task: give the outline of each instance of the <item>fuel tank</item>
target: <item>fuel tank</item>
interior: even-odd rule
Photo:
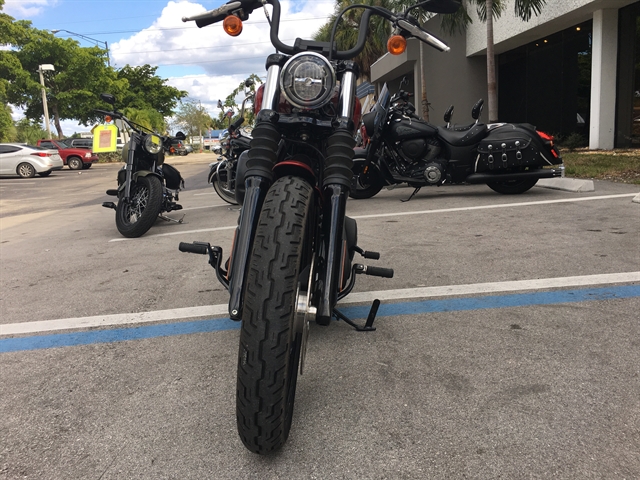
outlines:
[[[424,139],[434,137],[437,133],[437,128],[421,120],[401,118],[392,120],[391,125],[391,135],[394,141],[399,141],[422,138]]]

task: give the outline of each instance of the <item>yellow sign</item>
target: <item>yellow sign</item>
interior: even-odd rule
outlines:
[[[107,124],[105,125],[97,125],[92,129],[93,137],[93,152],[97,153],[106,152],[114,152],[117,150],[116,145],[118,134],[118,128],[112,124]]]

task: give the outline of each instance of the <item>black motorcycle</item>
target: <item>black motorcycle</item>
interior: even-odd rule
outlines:
[[[221,199],[231,204],[237,204],[235,191],[237,162],[241,153],[249,149],[250,143],[252,137],[243,132],[240,128],[244,121],[244,114],[246,101],[253,99],[255,95],[252,92],[245,97],[241,107],[240,116],[236,121],[229,125],[228,129],[221,133],[219,137],[220,142],[221,154],[217,162],[214,162],[209,165],[210,169],[207,182],[211,183],[214,189]],[[253,81],[248,81],[244,83],[248,87],[252,85]]]
[[[219,280],[230,292],[229,311],[231,318],[242,322],[238,358],[236,407],[238,432],[245,446],[252,452],[266,454],[280,448],[286,440],[291,426],[298,371],[302,372],[310,321],[327,326],[333,317],[343,320],[358,330],[371,331],[379,301],[374,301],[365,325],[360,327],[336,308],[336,303],[352,291],[357,273],[392,278],[393,270],[352,263],[355,253],[377,260],[379,253],[364,251],[358,247],[356,222],[344,214],[352,180],[354,135],[359,119],[359,103],[355,94],[357,67],[351,59],[364,49],[370,16],[376,14],[391,22],[400,34],[392,38],[394,47],[414,36],[441,50],[448,50],[447,46],[423,30],[410,12],[418,6],[440,13],[451,13],[460,6],[457,0],[434,0],[423,2],[398,15],[382,7],[357,5],[364,10],[356,46],[346,51],[338,51],[333,40],[327,43],[297,39],[292,47],[279,40],[280,5],[278,0],[236,0],[210,12],[183,20],[195,20],[199,27],[222,21],[225,31],[233,35],[240,34],[243,20],[266,3],[272,5],[270,39],[279,53],[270,55],[266,60],[267,79],[256,95],[256,124],[249,150],[238,161],[236,187],[242,206],[229,261],[222,267],[222,248],[201,242],[180,245],[180,251],[207,254]]]
[[[365,150],[358,150],[355,156],[353,170],[355,188],[351,190],[350,197],[360,199],[371,198],[385,186],[406,183],[415,189],[407,200],[411,199],[422,187],[447,184],[486,184],[494,191],[504,194],[521,194],[532,188],[539,179],[562,176],[564,169],[560,155],[551,136],[528,124],[499,123],[486,125],[478,122],[484,101],[479,101],[472,109],[473,123],[461,126],[451,125],[452,105],[445,114],[446,126],[437,126],[421,120],[415,113],[415,108],[409,101],[410,94],[402,90],[391,97],[385,84],[372,111],[364,115],[362,121],[369,143]]]
[[[164,155],[171,150],[173,141],[186,139],[181,131],[174,137],[158,135],[152,132],[145,132],[145,128],[136,124],[115,109],[116,98],[112,95],[102,93],[100,98],[113,106],[115,111],[95,110],[100,113],[123,122],[130,128],[130,138],[123,148],[122,154],[125,165],[117,174],[118,189],[108,189],[106,194],[118,197],[117,205],[113,202],[104,202],[101,206],[116,210],[116,227],[123,236],[131,238],[139,237],[149,230],[158,217],[166,221],[182,223],[182,219],[176,220],[166,216],[162,213],[183,209],[181,205],[177,203],[179,190],[184,186],[184,181],[176,168],[164,163]]]

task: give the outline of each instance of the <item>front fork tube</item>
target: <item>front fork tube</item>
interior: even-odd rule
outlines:
[[[131,189],[133,170],[133,165],[136,152],[137,144],[135,140],[135,136],[133,134],[130,139],[127,159],[127,163],[125,167],[126,174],[125,181],[124,198],[126,202],[129,202],[131,193]]]
[[[321,325],[329,325],[337,297],[338,285],[342,269],[343,253],[343,238],[344,220],[346,212],[346,205],[349,189],[343,185],[337,184],[330,184],[325,186],[323,195],[324,201],[323,211],[325,212],[322,229],[324,233],[323,252],[325,260],[320,269],[319,278],[322,286],[320,299],[317,311],[316,322]]]
[[[270,185],[268,180],[259,176],[251,176],[245,179],[246,193],[241,211],[232,252],[229,271],[229,290],[230,294],[229,307],[229,312],[231,320],[238,320],[242,319],[243,288],[248,270],[248,263],[254,237],[263,203]]]

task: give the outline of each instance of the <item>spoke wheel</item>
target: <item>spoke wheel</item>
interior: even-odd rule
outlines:
[[[288,437],[292,421],[296,387],[304,330],[300,328],[297,303],[300,299],[300,284],[306,288],[307,278],[301,274],[311,262],[311,217],[314,191],[308,183],[298,177],[284,177],[274,183],[267,194],[256,231],[245,290],[239,350],[237,389],[237,424],[240,437],[246,447],[254,453],[267,454],[280,448]]]
[[[119,201],[116,210],[116,223],[118,230],[123,236],[131,238],[139,237],[148,231],[152,226],[161,210],[162,202],[162,185],[159,179],[153,175],[149,175],[144,177],[139,177],[136,182],[132,183],[130,201],[126,202],[122,197]]]

